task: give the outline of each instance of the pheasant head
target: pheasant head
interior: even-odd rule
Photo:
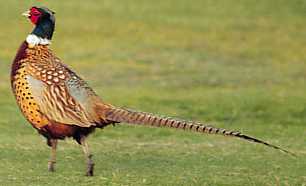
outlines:
[[[55,27],[55,19],[54,12],[47,8],[43,7],[32,7],[27,11],[22,14],[22,15],[27,17],[34,25],[35,27],[31,33],[27,38],[27,42],[29,43],[29,46],[34,46],[38,44],[49,44],[52,38]]]

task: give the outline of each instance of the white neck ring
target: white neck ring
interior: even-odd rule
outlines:
[[[51,44],[51,41],[45,38],[42,38],[37,36],[33,34],[29,34],[26,39],[26,41],[29,45],[33,46],[40,45],[47,45]]]

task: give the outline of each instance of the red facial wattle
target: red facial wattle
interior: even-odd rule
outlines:
[[[29,18],[33,24],[37,24],[38,21],[41,15],[41,12],[36,8],[34,7],[30,9],[30,17]]]

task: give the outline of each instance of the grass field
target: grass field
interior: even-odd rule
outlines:
[[[120,125],[99,130],[90,137],[89,141],[96,165],[96,175],[91,178],[85,177],[85,161],[80,147],[72,140],[60,141],[56,173],[47,173],[47,165],[49,150],[44,139],[27,123],[20,113],[11,94],[9,78],[10,64],[20,44],[33,27],[20,14],[32,5],[37,5],[35,1],[1,1],[0,27],[0,185],[182,185],[255,185],[306,185],[306,49],[305,0],[277,0],[273,1],[261,0],[157,0],[153,1],[137,0],[123,1],[115,0],[93,1],[81,1],[71,0],[51,2],[43,4],[56,11],[57,26],[53,41],[52,48],[61,59],[88,81],[88,82],[104,100],[118,106],[182,118],[210,122],[219,127],[241,130],[245,133],[283,147],[299,155],[297,159],[268,147],[221,136],[201,135],[177,130],[149,128],[137,126]]]

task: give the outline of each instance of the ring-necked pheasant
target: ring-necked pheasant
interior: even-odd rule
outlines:
[[[94,163],[85,138],[97,128],[103,128],[108,125],[118,123],[142,124],[147,125],[161,127],[179,128],[185,130],[189,130],[201,133],[218,134],[236,137],[253,142],[260,143],[280,150],[289,153],[288,151],[255,138],[248,136],[236,131],[232,131],[201,124],[202,123],[192,122],[156,116],[148,113],[133,111],[127,109],[119,108],[107,103],[103,102],[87,84],[87,83],[65,65],[61,61],[49,48],[55,26],[55,21],[54,12],[44,7],[33,7],[22,15],[29,18],[35,27],[31,34],[29,34],[19,49],[12,65],[11,74],[11,85],[18,104],[23,114],[35,129],[47,139],[47,143],[51,148],[51,155],[48,164],[49,171],[54,171],[54,166],[56,159],[56,152],[57,140],[67,137],[73,137],[82,147],[87,159],[87,170],[86,175],[92,176]]]

